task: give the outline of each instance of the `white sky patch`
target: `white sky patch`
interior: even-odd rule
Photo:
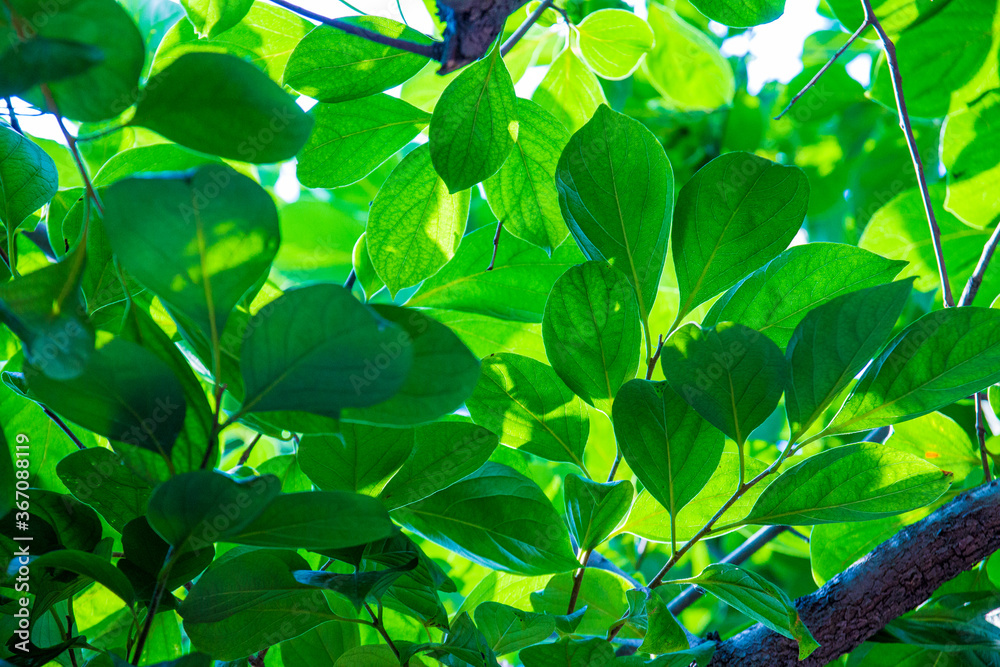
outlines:
[[[850,76],[861,85],[866,88],[870,85],[871,78],[872,56],[869,54],[860,54],[850,61],[845,68],[849,76]]]

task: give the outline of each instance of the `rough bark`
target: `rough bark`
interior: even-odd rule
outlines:
[[[963,494],[919,522],[904,529],[817,591],[796,601],[800,616],[821,645],[806,661],[798,662],[796,643],[772,632],[759,624],[719,644],[709,667],[782,667],[819,667],[852,650],[893,620],[927,600],[938,587],[1000,549],[1000,481],[995,481]]]
[[[440,74],[446,74],[477,60],[486,54],[499,35],[508,17],[528,0],[439,0],[438,5],[441,18],[446,24],[443,40]]]

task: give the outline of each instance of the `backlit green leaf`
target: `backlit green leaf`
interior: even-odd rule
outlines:
[[[633,494],[633,487],[629,481],[608,482],[604,484],[571,474],[564,478],[567,522],[578,546],[582,550],[589,550],[601,544],[613,531],[628,512],[631,506]]]
[[[653,47],[654,41],[653,31],[647,23],[631,12],[621,9],[601,9],[586,16],[577,28],[579,32],[579,43],[581,55],[594,72],[606,79],[623,79],[630,75],[638,66],[643,55]]]
[[[188,18],[201,35],[213,37],[227,30],[237,24],[247,13],[253,4],[253,0],[184,0],[183,5]]]
[[[571,132],[578,131],[589,121],[600,106],[607,103],[607,99],[598,79],[572,49],[566,48],[552,62],[545,76],[530,99],[551,114]]]
[[[749,27],[767,23],[775,20],[781,16],[784,10],[785,0],[740,0],[733,2],[727,2],[723,0],[695,0],[691,3],[701,12],[711,19],[731,27]]]
[[[1000,184],[1000,151],[992,140],[993,130],[1000,122],[1000,90],[993,90],[984,95],[969,106],[956,111],[947,117],[942,134],[941,145],[941,159],[947,171],[947,194],[944,204],[946,208],[968,224],[982,228],[994,222],[1000,210],[996,201],[987,194]]]
[[[53,160],[37,145],[17,132],[5,126],[0,126],[0,222],[12,233],[26,218],[47,203],[55,194],[58,188],[58,177]]]

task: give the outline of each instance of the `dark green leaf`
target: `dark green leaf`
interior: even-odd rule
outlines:
[[[372,204],[366,229],[366,241],[374,267],[394,298],[401,288],[414,285],[431,276],[452,258],[464,234],[469,210],[470,194],[466,192],[451,194],[432,166],[429,147],[423,144],[410,152],[395,168],[380,189]]]
[[[400,429],[345,423],[339,435],[325,434],[307,435],[302,438],[297,453],[298,461],[303,471],[318,488],[325,490],[335,490],[377,495],[413,451],[416,429]]]
[[[129,521],[145,514],[147,505],[152,489],[149,484],[124,464],[121,457],[109,450],[97,447],[74,452],[57,463],[56,469],[60,478],[75,497],[98,511],[112,527],[121,532]]]
[[[674,181],[670,163],[657,139],[639,122],[602,105],[590,121],[573,136],[560,158],[556,174],[556,183],[563,215],[576,241],[589,260],[607,260],[624,274],[636,290],[640,312],[645,320],[652,308],[664,264],[672,213]]]
[[[568,667],[588,667],[592,665],[610,665],[615,659],[614,649],[610,642],[597,638],[581,641],[565,638],[553,643],[541,644],[524,649],[519,656],[526,667],[550,667],[554,665],[564,665]]]
[[[612,402],[620,387],[635,375],[639,361],[642,314],[636,302],[635,293],[623,273],[602,262],[592,261],[571,268],[556,281],[546,303],[542,326],[546,353],[555,371],[571,390],[588,403],[610,415]]]
[[[799,323],[788,344],[787,355],[790,371],[785,404],[793,440],[803,435],[875,355],[890,334],[903,309],[912,287],[912,280],[904,280],[843,295],[813,310]]]
[[[572,474],[564,478],[564,488],[567,522],[580,550],[590,550],[602,543],[614,530],[628,513],[631,506],[634,491],[631,482],[624,481],[601,483]]]
[[[807,525],[876,519],[908,511],[931,503],[949,488],[951,475],[913,455],[875,443],[858,443],[824,451],[783,472],[761,495],[748,516],[740,524]]]
[[[504,221],[504,229],[513,235],[543,249],[549,254],[563,242],[568,234],[568,228],[562,218],[554,178],[559,158],[570,138],[570,133],[556,118],[535,103],[522,99],[517,99],[518,130],[515,145],[510,156],[496,174],[482,183],[492,211],[497,218]]]
[[[396,364],[408,348],[412,355],[412,364],[406,380],[391,398],[379,404],[367,407],[347,407],[342,414],[342,420],[401,426],[425,423],[451,413],[460,408],[473,391],[480,373],[478,360],[451,330],[417,310],[387,305],[372,305],[371,310],[384,321],[395,325],[405,333],[395,337],[395,342],[383,346],[382,351]],[[374,357],[375,365],[381,369],[385,364],[384,354]],[[364,381],[369,380],[367,366]],[[368,386],[358,383],[362,389]]]
[[[429,128],[430,155],[435,169],[452,193],[464,190],[488,178],[497,172],[507,159],[518,137],[518,109],[512,80],[500,54],[500,47],[498,42],[486,57],[463,69],[444,91],[436,106]]]
[[[288,61],[284,74],[284,83],[303,94],[323,102],[335,102],[365,97],[381,92],[398,85],[415,75],[428,61],[425,57],[375,43],[363,37],[352,35],[331,27],[318,26],[299,42]],[[358,26],[391,37],[421,43],[429,43],[426,37],[396,21],[376,16],[360,16],[341,19]]]
[[[921,318],[902,331],[867,369],[841,410],[824,433],[829,434],[857,432],[903,421],[931,412],[988,387],[1000,380],[1000,310],[966,307],[935,311]]]
[[[131,521],[123,528],[121,540],[124,557],[118,560],[117,567],[131,582],[139,600],[148,603],[153,595],[170,547],[150,525],[145,517],[140,517]],[[166,590],[173,590],[189,582],[196,577],[210,565],[215,555],[215,547],[209,544],[193,550],[185,549],[177,556],[167,578]]]
[[[236,660],[271,646],[276,638],[291,639],[328,620],[336,620],[321,590],[297,582],[291,571],[308,569],[306,562],[292,551],[256,550],[217,563],[200,578],[178,610],[184,620],[184,628],[193,645],[222,660]]]
[[[311,570],[299,570],[292,573],[297,581],[307,585],[332,591],[347,598],[359,612],[367,599],[379,600],[393,582],[406,573],[416,568],[419,561],[415,558],[404,565],[375,571],[342,574]]]
[[[149,80],[131,123],[150,129],[177,143],[199,151],[226,158],[254,163],[270,163],[289,159],[298,153],[308,138],[313,122],[287,93],[252,65],[227,54],[191,52],[183,55]]]
[[[0,191],[0,221],[11,233],[30,215],[47,203],[55,194],[58,188],[58,177],[53,160],[32,141],[6,126],[0,125]]]
[[[260,310],[248,323],[248,334],[243,343],[240,363],[246,394],[242,410],[260,412],[280,410],[298,410],[336,418],[344,407],[364,407],[390,399],[406,383],[413,363],[414,347],[405,331],[356,301],[348,291],[338,286],[318,284],[289,291]]]
[[[717,300],[702,322],[703,327],[725,321],[738,322],[764,333],[780,347],[787,346],[797,325],[809,311],[843,294],[889,282],[905,266],[903,262],[888,259],[846,244],[810,243],[789,249],[730,289]]]
[[[463,422],[440,422],[416,428],[414,448],[399,470],[379,493],[379,498],[387,508],[394,509],[409,505],[448,487],[474,472],[486,463],[498,444],[497,436],[480,426]]]
[[[63,80],[83,73],[92,67],[104,61],[104,52],[96,46],[68,39],[52,39],[36,36],[8,49],[0,55],[0,97],[8,97],[23,94],[36,85]]]
[[[579,565],[572,554],[567,529],[549,501],[534,482],[505,466],[488,462],[475,473],[421,501],[395,510],[392,516],[407,527],[429,539],[490,568],[523,574],[537,574],[568,571]]]
[[[344,622],[328,622],[294,638],[283,642],[279,646],[282,663],[290,665],[334,665],[338,658],[349,650],[360,645],[359,624]]]
[[[25,372],[31,392],[50,408],[84,427],[110,439],[157,452],[167,458],[184,424],[186,405],[181,385],[169,367],[154,354],[135,344],[122,339],[115,339],[92,353],[80,376],[69,380],[54,380],[32,366],[28,366]]]
[[[616,440],[623,457],[648,492],[676,518],[681,509],[703,489],[719,465],[724,447],[724,434],[707,421],[665,382],[655,383],[643,380],[633,380],[623,386],[613,411]]]
[[[482,373],[474,391],[467,401],[468,412],[477,423],[500,435],[500,443],[551,460],[573,463],[586,472],[583,455],[590,429],[589,417],[584,403],[569,390],[550,367],[532,359],[515,354],[501,353],[485,358],[482,363]]]
[[[796,167],[783,166],[749,153],[733,152],[718,157],[697,172],[681,190],[678,198],[672,251],[680,294],[678,320],[711,297],[732,286],[750,271],[761,267],[784,250],[797,232],[804,219],[809,198],[809,186],[805,174]]]
[[[70,40],[94,47],[103,54],[103,61],[75,75],[51,82],[49,88],[62,116],[80,121],[94,122],[116,117],[134,103],[139,93],[139,81],[145,54],[143,39],[135,24],[123,7],[112,0],[68,0],[52,5],[45,0],[14,0],[10,7],[22,17],[29,17],[31,31],[41,37],[52,40]],[[0,40],[13,46],[21,42],[14,27],[8,23],[0,29]],[[24,96],[40,108],[48,107],[43,95],[37,87]]]
[[[556,629],[556,623],[553,616],[528,612],[495,602],[485,602],[475,608],[475,623],[486,639],[491,649],[498,655],[504,655],[541,642],[548,638]]]
[[[104,225],[116,255],[126,270],[161,299],[172,311],[194,322],[202,334],[217,344],[231,311],[267,272],[278,248],[279,234],[277,209],[266,191],[250,179],[223,165],[207,165],[182,175],[168,174],[153,178],[129,178],[117,182],[104,193],[105,211]]]
[[[787,363],[781,351],[771,340],[754,330],[739,324],[721,323],[711,329],[701,329],[697,324],[689,324],[676,331],[664,344],[661,355],[663,372],[671,387],[713,425],[742,446],[750,433],[774,411],[784,389],[788,372]]]
[[[309,113],[314,122],[314,129],[297,157],[297,175],[303,186],[318,188],[335,188],[351,184],[364,178],[399,150],[407,145],[429,121],[430,115],[398,99],[381,93],[371,97],[332,104],[317,104]]]
[[[132,605],[135,600],[135,594],[131,585],[127,578],[106,560],[92,553],[76,550],[57,550],[40,556],[31,562],[32,568],[52,568],[58,570],[66,570],[92,579],[104,586],[128,605]]]
[[[795,606],[785,593],[757,573],[726,563],[717,563],[705,568],[698,576],[682,581],[699,586],[741,612],[762,623],[775,632],[796,641],[799,646],[799,660],[803,660],[820,646],[800,618]]]
[[[157,487],[150,498],[147,516],[150,526],[177,551],[188,547],[198,549],[236,533],[256,519],[280,492],[280,481],[273,476],[249,478],[238,481],[218,472],[199,470],[174,477]]]

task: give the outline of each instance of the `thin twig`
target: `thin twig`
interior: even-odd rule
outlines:
[[[825,74],[836,61],[857,39],[862,33],[866,29],[871,25],[866,19],[861,25],[848,39],[846,42],[816,74],[791,100],[779,114],[773,120],[780,120],[803,95],[816,84],[821,77]]]
[[[986,431],[984,420],[984,411],[983,402],[988,400],[986,392],[979,392],[975,394],[976,416],[976,430],[980,450],[981,460],[984,476],[984,480],[987,484],[992,481],[992,477],[989,458],[985,442]]]
[[[566,614],[572,614],[575,610],[583,579],[592,551],[589,549],[583,551],[580,555],[580,568],[574,573],[573,582]]]
[[[5,100],[8,111],[9,122],[12,129],[23,135],[23,132],[19,124],[19,122],[10,97],[6,97]]]
[[[357,277],[356,271],[353,267],[344,284],[344,288],[350,290],[352,289],[356,281]]]
[[[1000,223],[998,225],[985,245],[980,258],[974,271],[967,283],[961,296],[959,306],[971,306],[974,300],[982,283],[986,271],[1000,241]]]
[[[500,50],[501,56],[507,55],[537,21],[545,11],[553,5],[554,0],[543,0],[535,10],[517,29],[506,42],[502,45]]]
[[[168,550],[162,567],[155,584],[153,594],[147,609],[147,615],[137,641],[132,660],[132,665],[139,665],[143,650],[162,598],[165,593],[170,572],[180,553],[171,546]]]
[[[99,213],[103,216],[104,212],[103,204],[96,192],[74,136],[68,131],[63,117],[48,85],[42,84],[40,88],[49,110],[55,116],[58,125],[67,143],[69,149],[83,180],[87,194],[93,202]]]
[[[400,652],[388,634],[382,621],[381,610],[381,604],[379,608],[380,612],[378,615],[373,611],[369,604],[365,601],[364,606],[372,618],[372,624],[385,640],[397,659],[400,657]]]
[[[238,461],[239,466],[245,465],[251,454],[255,446],[262,437],[262,433],[257,433],[256,435],[246,448]]]
[[[614,481],[616,475],[622,459],[622,454],[619,448],[616,453],[616,456],[612,466],[609,472],[607,480],[608,483]]]
[[[326,17],[295,5],[284,0],[270,0],[270,1],[299,15],[340,30],[346,33],[366,39],[370,41],[435,60],[439,60],[443,53],[443,42],[432,41],[429,45],[387,36],[341,19]]]
[[[901,127],[904,133],[916,175],[930,231],[942,288],[944,307],[951,307],[955,305],[950,285],[941,242],[941,232],[936,219],[923,167],[907,110],[903,90],[903,84],[894,43],[888,36],[876,16],[870,0],[862,0],[865,14],[864,21],[874,28],[882,42],[890,72]]]
[[[503,220],[498,220],[496,232],[493,241],[493,251],[490,264],[485,271],[491,271],[495,268],[495,263],[498,251],[500,235],[503,227]]]
[[[658,344],[654,354],[647,362],[647,367],[645,379],[650,381],[657,362],[661,354],[664,341],[663,335],[661,334],[658,340]]]
[[[43,411],[76,445],[80,450],[88,449],[82,442],[69,428],[61,418],[46,406],[42,405],[41,407]]]

